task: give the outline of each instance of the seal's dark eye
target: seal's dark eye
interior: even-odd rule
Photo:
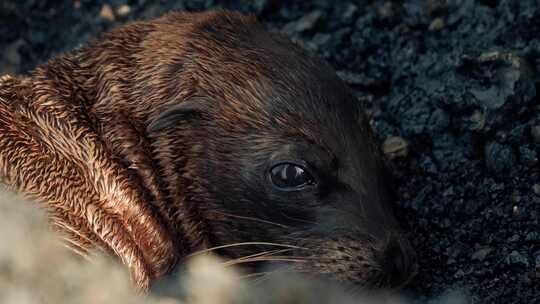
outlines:
[[[281,163],[274,166],[270,169],[270,175],[272,183],[278,188],[285,190],[297,190],[310,185],[314,185],[316,182],[312,175],[303,167],[299,165],[291,163]]]

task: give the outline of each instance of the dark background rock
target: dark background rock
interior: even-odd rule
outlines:
[[[540,232],[540,196],[535,192],[539,185],[540,127],[540,3],[535,0],[479,0],[371,1],[190,0],[181,1],[119,0],[103,1],[1,0],[0,5],[0,73],[26,73],[52,56],[72,49],[104,31],[133,19],[154,17],[173,9],[198,10],[221,7],[255,13],[271,30],[287,32],[303,45],[328,60],[368,106],[372,125],[381,144],[389,137],[397,136],[407,143],[407,154],[392,161],[399,197],[399,217],[410,229],[412,239],[419,253],[421,271],[406,292],[419,303],[453,290],[460,290],[469,296],[473,303],[540,303],[540,277],[538,273],[540,242],[534,233]],[[100,15],[105,5],[111,7],[105,18]]]

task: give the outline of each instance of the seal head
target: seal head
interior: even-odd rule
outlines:
[[[189,192],[190,202],[204,220],[207,244],[215,246],[248,243],[254,244],[221,248],[220,253],[238,259],[237,263],[245,264],[251,260],[289,260],[298,270],[336,277],[342,281],[371,286],[398,286],[410,278],[416,267],[412,248],[402,235],[395,220],[391,204],[390,178],[385,173],[380,154],[363,111],[363,106],[329,66],[279,35],[267,33],[260,25],[245,17],[216,15],[214,21],[201,27],[196,33],[198,43],[208,49],[187,50],[190,55],[177,57],[179,69],[173,79],[197,83],[197,91],[181,103],[164,107],[160,114],[149,123],[148,132],[156,142],[167,141],[156,145],[157,156],[167,147],[189,145],[182,149],[183,169],[189,173],[180,185],[195,185]],[[293,248],[255,244],[259,242],[284,244]],[[177,153],[165,163],[178,163]],[[262,254],[254,258],[248,258],[254,254]]]

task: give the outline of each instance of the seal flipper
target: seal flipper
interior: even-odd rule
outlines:
[[[0,80],[0,180],[10,188],[38,201],[44,202],[53,214],[52,218],[59,227],[77,232],[80,237],[97,241],[93,244],[114,252],[129,268],[133,280],[141,290],[147,290],[151,280],[171,271],[178,260],[178,250],[167,231],[143,198],[140,188],[131,181],[126,169],[116,162],[95,132],[84,111],[84,107],[73,99],[71,89],[62,86],[66,81],[60,71],[48,71],[51,67],[41,67],[32,78],[13,78]],[[81,240],[79,244],[84,247],[89,244]],[[47,72],[55,74],[52,78]]]

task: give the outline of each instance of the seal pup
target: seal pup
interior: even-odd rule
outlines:
[[[296,270],[334,278],[344,282],[366,286],[398,286],[409,279],[415,270],[414,252],[396,223],[392,208],[390,182],[361,104],[330,67],[281,35],[267,32],[253,17],[226,11],[198,13],[174,12],[154,20],[133,22],[112,31],[86,46],[50,60],[27,76],[3,77],[0,83],[0,179],[11,189],[43,203],[54,226],[63,233],[73,249],[82,254],[95,247],[118,256],[129,268],[134,284],[146,291],[152,282],[171,272],[182,258],[197,252],[213,251],[230,259],[230,264],[240,264],[257,269],[261,262],[282,262]]]

